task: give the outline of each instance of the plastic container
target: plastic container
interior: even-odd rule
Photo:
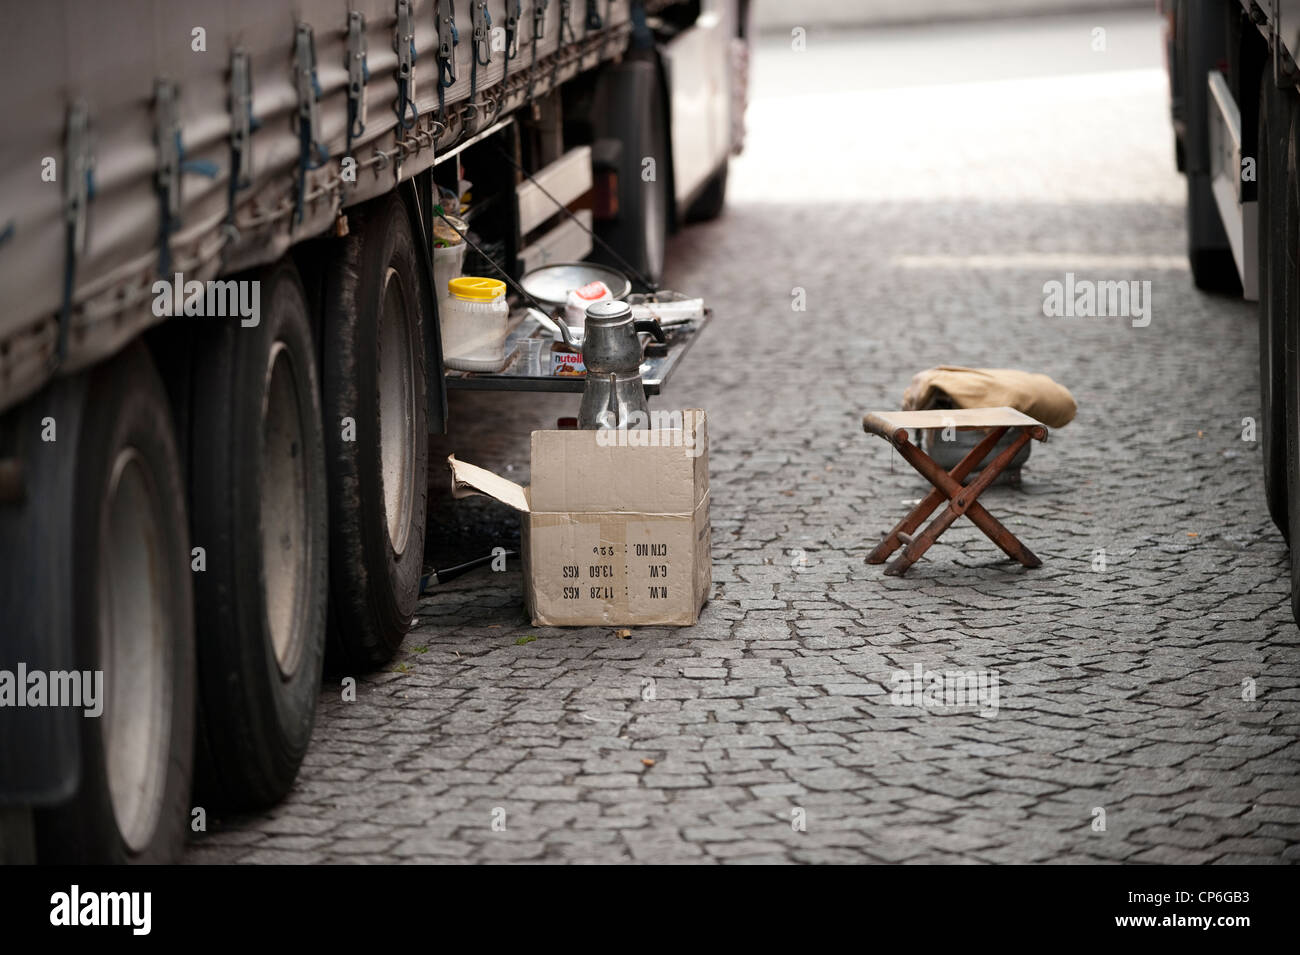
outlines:
[[[433,226],[433,261],[435,284],[437,290],[438,306],[440,316],[445,310],[445,302],[449,295],[448,284],[451,280],[461,276],[467,247],[460,233],[467,231],[467,224],[456,216],[448,216],[450,224],[441,218],[435,219]]]
[[[445,300],[449,295],[448,284],[451,280],[461,276],[466,248],[464,243],[433,248],[434,276],[438,291],[440,314]]]
[[[576,289],[570,290],[567,295],[565,314],[565,323],[572,329],[580,329],[585,326],[586,308],[598,302],[612,300],[613,296],[608,286],[602,281],[596,280]]]
[[[453,215],[448,215],[444,218],[440,216],[435,219],[432,226],[433,238],[433,245],[435,249],[446,247],[460,246],[464,245],[463,235],[468,231],[468,224],[462,219]]]
[[[483,277],[465,276],[449,280],[447,297],[440,303],[440,318],[444,363],[449,368],[467,371],[498,371],[504,366],[506,359],[505,346],[509,323],[509,307],[505,300],[505,285],[501,281]]]

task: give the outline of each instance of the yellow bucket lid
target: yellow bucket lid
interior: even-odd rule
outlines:
[[[448,285],[450,293],[461,299],[469,301],[490,302],[505,294],[505,285],[502,281],[484,277],[464,276],[449,280]]]

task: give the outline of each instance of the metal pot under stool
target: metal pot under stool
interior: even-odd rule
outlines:
[[[952,430],[952,440],[944,440],[944,429],[926,429],[922,434],[922,443],[925,451],[938,465],[950,471],[988,434],[986,429]],[[1021,468],[1030,455],[1033,442],[1027,442],[994,483],[1019,485],[1021,478]],[[985,458],[985,462],[992,461],[1019,436],[1013,429],[1003,436]],[[983,466],[982,462],[966,479],[964,483],[969,483],[977,477]]]

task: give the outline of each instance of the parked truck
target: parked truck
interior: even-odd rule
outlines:
[[[1290,542],[1300,541],[1300,125],[1300,72],[1295,57],[1300,50],[1300,0],[1163,0],[1176,162],[1186,176],[1188,254],[1192,277],[1199,288],[1258,301],[1261,413],[1256,434],[1261,443],[1267,508],[1280,533]],[[1300,623],[1300,548],[1290,546],[1291,602],[1296,621]]]
[[[654,284],[663,273],[665,235],[689,218],[717,216],[724,202],[728,157],[742,145],[749,5],[741,0],[262,0],[214,4],[200,0],[0,0],[5,128],[0,154],[0,857],[103,862],[172,860],[206,811],[269,806],[290,789],[310,739],[323,668],[353,676],[388,662],[412,623],[423,567],[429,434],[446,428],[447,406],[431,246],[447,205],[455,204],[485,261],[513,278],[547,261],[584,258],[594,250]]]

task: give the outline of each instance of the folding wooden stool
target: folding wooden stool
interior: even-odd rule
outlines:
[[[903,552],[886,568],[886,575],[901,576],[963,513],[1009,556],[1028,568],[1039,567],[1042,562],[976,500],[1010,463],[1029,440],[1046,441],[1047,428],[1033,418],[1009,407],[989,408],[883,412],[869,413],[863,416],[863,430],[890,441],[901,455],[935,487],[901,520],[865,559],[868,564],[884,563],[894,551],[905,544]],[[988,434],[950,471],[946,471],[909,438],[909,429],[939,429],[952,427],[958,430],[990,429]],[[962,483],[1002,438],[1012,428],[1020,432],[1013,442],[984,467],[978,477],[967,487]],[[917,529],[946,500],[949,506],[919,534],[912,536]]]

